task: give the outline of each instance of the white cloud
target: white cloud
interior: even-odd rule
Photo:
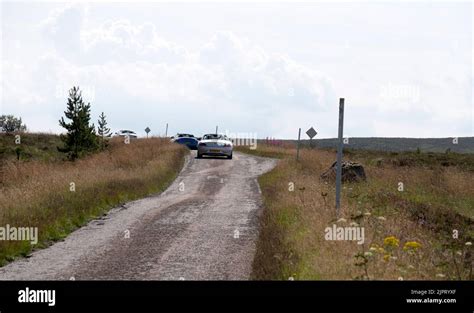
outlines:
[[[85,7],[73,4],[52,11],[46,19],[39,24],[39,28],[45,37],[51,41],[58,52],[70,56],[80,51],[80,37],[84,19]]]
[[[468,88],[470,77],[458,75],[463,64],[453,57],[453,65],[439,65],[440,61],[446,59],[445,51],[424,52],[425,63],[412,69],[412,64],[424,58],[415,55],[416,50],[410,51],[417,59],[407,59],[405,50],[390,46],[389,52],[375,45],[355,47],[338,54],[341,45],[309,40],[311,34],[298,33],[301,47],[309,47],[310,53],[315,50],[314,62],[306,62],[289,52],[292,47],[278,50],[269,48],[264,39],[258,41],[243,34],[235,27],[213,29],[200,38],[200,44],[189,45],[169,35],[165,37],[162,24],[157,21],[148,22],[106,13],[108,6],[102,7],[102,11],[91,5],[72,4],[53,10],[38,23],[37,31],[44,43],[41,50],[32,52],[28,67],[19,59],[4,59],[2,72],[3,82],[4,109],[21,115],[35,127],[61,131],[56,121],[61,115],[65,105],[65,89],[77,84],[86,90],[87,100],[93,103],[93,113],[106,112],[112,127],[143,129],[143,123],[149,123],[153,130],[168,122],[197,133],[206,131],[218,124],[229,131],[256,132],[261,136],[293,137],[298,127],[307,128],[314,125],[323,137],[333,137],[336,133],[338,96],[346,97],[348,117],[346,131],[349,135],[362,136],[413,134],[443,134],[433,128],[452,133],[465,131],[469,118]],[[329,69],[325,64],[326,59],[336,70],[324,72],[318,68]],[[278,28],[267,32],[275,38],[279,37]],[[169,26],[179,28],[183,20],[177,19],[175,23]],[[434,78],[432,74],[438,66],[440,74]],[[370,42],[369,31],[364,42]],[[383,38],[380,33],[375,33],[375,38]],[[418,131],[421,124],[425,127],[423,132]],[[329,28],[325,38],[331,37]],[[26,39],[19,37],[18,44]],[[343,35],[340,28],[335,33]],[[457,121],[452,124],[447,118]],[[404,42],[401,36],[397,42]]]
[[[223,124],[230,123],[237,116],[248,119],[241,121],[240,130],[265,132],[264,125],[259,125],[258,120],[273,116],[273,123],[285,122],[286,114],[300,107],[304,115],[305,108],[309,113],[316,108],[324,108],[332,99],[333,92],[330,80],[323,75],[301,65],[284,55],[270,54],[248,40],[240,38],[231,32],[218,32],[197,51],[189,51],[171,41],[160,38],[155,26],[150,23],[135,25],[128,20],[106,21],[97,28],[84,28],[84,9],[77,6],[69,6],[64,9],[55,11],[41,23],[42,33],[53,42],[57,52],[39,58],[35,68],[25,76],[30,76],[28,85],[16,81],[14,88],[8,84],[5,89],[8,101],[14,101],[24,90],[15,90],[15,88],[38,86],[40,90],[37,97],[23,98],[23,102],[33,105],[41,98],[41,103],[57,110],[65,99],[55,99],[58,88],[77,85],[94,90],[95,100],[94,106],[98,104],[104,110],[111,112],[128,100],[130,110],[147,110],[156,114],[170,114],[175,108],[168,107],[173,103],[191,116],[201,117],[203,123],[214,121],[205,116],[212,114]],[[112,101],[106,104],[97,103],[104,100]],[[131,115],[119,117],[122,121]],[[197,121],[193,127],[199,128]]]
[[[86,30],[82,32],[81,40],[83,49],[83,57],[86,62],[97,63],[101,63],[109,61],[124,62],[132,62],[143,61],[152,63],[171,64],[177,64],[185,62],[189,56],[185,49],[163,39],[158,36],[155,26],[151,23],[146,23],[139,25],[134,25],[128,20],[109,21],[102,24],[99,28]]]

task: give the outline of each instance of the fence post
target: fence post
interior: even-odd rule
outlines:
[[[299,161],[299,156],[300,146],[300,142],[301,128],[299,128],[298,137],[297,146],[297,150],[296,161]]]
[[[336,214],[339,218],[340,210],[340,200],[342,173],[342,166],[343,144],[343,134],[344,112],[344,98],[340,98],[339,109],[339,115],[338,138],[337,160],[336,177]]]

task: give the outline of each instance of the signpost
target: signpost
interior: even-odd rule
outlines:
[[[166,123],[166,128],[165,137],[167,137],[168,131],[168,123]]]
[[[301,128],[299,128],[298,137],[297,148],[297,152],[296,159],[298,162],[299,158],[300,142],[301,130]]]
[[[312,144],[312,139],[317,135],[317,131],[312,127],[306,131],[306,133],[310,139],[310,147],[314,146]]]
[[[337,160],[336,175],[336,213],[339,217],[340,209],[340,194],[341,190],[342,168],[343,143],[343,133],[344,111],[344,98],[340,98],[339,109],[339,115],[338,138]]]
[[[148,135],[151,130],[149,127],[146,127],[145,132],[147,133],[147,137],[148,139]]]

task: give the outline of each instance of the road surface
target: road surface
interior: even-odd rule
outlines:
[[[234,152],[234,160],[205,158],[197,160],[193,151],[179,176],[167,190],[161,194],[134,201],[113,209],[106,215],[73,232],[64,240],[45,249],[36,251],[28,258],[23,258],[0,268],[0,280],[167,280],[245,280],[249,278],[258,234],[258,219],[261,212],[260,191],[256,178],[274,167],[275,161]]]

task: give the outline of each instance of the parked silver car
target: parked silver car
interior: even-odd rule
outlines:
[[[137,138],[137,134],[133,131],[129,130],[119,130],[119,131],[115,133],[115,136],[120,137],[127,137],[131,139],[135,139]]]
[[[225,156],[229,159],[232,159],[233,151],[233,145],[231,141],[224,135],[220,134],[207,134],[203,136],[201,141],[199,141],[197,152],[197,157],[200,158],[205,155],[212,156]]]

